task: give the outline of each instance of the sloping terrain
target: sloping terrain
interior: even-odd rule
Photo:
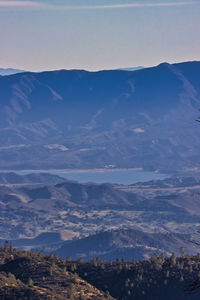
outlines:
[[[119,211],[122,209],[133,209],[134,205],[144,199],[133,193],[124,192],[116,189],[111,184],[82,184],[71,182],[66,182],[55,185],[4,185],[0,186],[0,237],[3,239],[10,239],[24,237],[34,237],[43,232],[60,232],[66,230],[71,237],[86,233],[100,229],[99,226],[105,226],[103,220],[112,211]],[[99,215],[99,221],[95,220],[97,215]],[[108,218],[108,225],[112,221]]]
[[[200,89],[200,62],[189,62],[172,65],[165,63],[156,67],[130,72],[117,70],[113,71],[89,72],[79,70],[16,74],[11,76],[0,77],[0,169],[29,169],[96,168],[103,168],[110,165],[118,167],[141,167],[147,170],[159,169],[163,171],[172,172],[186,168],[198,167],[199,127],[195,120],[198,116]]]
[[[43,232],[67,232],[71,237],[82,234],[86,235],[95,233],[95,231],[125,228],[135,228],[154,232],[156,230],[169,230],[176,226],[176,231],[181,232],[187,227],[187,232],[190,232],[190,227],[199,222],[199,218],[200,212],[198,208],[199,198],[199,185],[196,189],[184,188],[176,192],[176,196],[172,195],[170,188],[159,193],[159,189],[145,193],[146,189],[140,189],[130,186],[116,186],[109,184],[97,184],[91,183],[85,184],[81,184],[74,182],[66,182],[55,185],[4,185],[0,186],[0,237],[3,239],[13,239],[25,237],[33,238]],[[190,207],[189,199],[193,199],[193,205]]]
[[[65,257],[69,256],[75,259],[79,256],[83,257],[86,261],[96,257],[101,257],[104,261],[115,260],[122,257],[127,260],[140,259],[144,259],[152,256],[156,253],[161,255],[163,253],[167,254],[174,253],[180,256],[180,250],[183,246],[186,253],[195,254],[199,251],[199,246],[194,244],[191,242],[192,238],[189,234],[163,233],[150,233],[138,231],[132,229],[118,230],[107,232],[102,232],[95,235],[69,242],[65,242],[60,248],[56,250],[60,257]]]
[[[19,175],[13,172],[8,172],[10,173],[0,173],[0,184],[12,184],[37,184],[41,183],[50,184],[56,184],[64,182],[68,181],[67,180],[59,176],[51,174],[45,173],[35,173],[23,175]]]
[[[170,257],[154,255],[150,260],[140,261],[135,260],[129,261],[118,258],[116,261],[104,262],[98,257],[89,262],[85,262],[80,258],[73,262],[69,257],[65,259],[61,259],[57,256],[48,256],[38,253],[19,251],[12,248],[12,245],[5,244],[4,248],[0,248],[0,293],[1,299],[7,300],[24,299],[51,299],[60,300],[69,299],[80,300],[84,299],[99,300],[111,299],[122,300],[126,299],[129,300],[166,300],[170,299],[183,300],[195,300],[199,299],[199,290],[200,282],[199,275],[200,259],[199,255],[195,256],[184,255],[177,257],[174,253]]]
[[[187,256],[177,257],[174,254],[169,257],[155,255],[151,259],[144,261],[127,261],[119,259],[108,263],[102,262],[100,258],[95,259],[88,263],[79,263],[76,267],[76,272],[86,280],[100,289],[104,291],[109,291],[110,295],[119,300],[125,299],[130,300],[166,300],[170,299],[177,300],[186,300],[199,299],[200,286],[199,273],[199,256]]]
[[[0,76],[7,76],[19,73],[25,72],[25,71],[17,69],[9,68],[0,68]]]
[[[97,254],[103,258],[117,257],[122,255],[128,258],[138,258],[143,259],[153,253],[172,252],[179,253],[180,247],[184,246],[189,253],[198,253],[198,246],[192,246],[189,241],[191,237],[199,227],[200,213],[199,204],[200,182],[199,178],[188,178],[176,177],[159,181],[154,181],[127,186],[121,185],[87,183],[83,184],[75,182],[65,182],[54,185],[39,183],[32,184],[24,183],[27,179],[41,180],[45,179],[54,180],[61,179],[43,175],[19,177],[12,174],[11,178],[23,180],[22,184],[8,184],[0,186],[0,243],[3,244],[5,240],[12,240],[15,246],[20,249],[34,250],[42,250],[48,253],[59,251],[63,257],[67,248],[70,255],[74,257],[80,254],[87,258],[93,257]],[[173,234],[172,232],[181,233],[181,235]],[[101,244],[101,238],[106,242]],[[157,232],[162,232],[160,236]]]
[[[37,254],[17,251],[14,249],[10,250],[5,248],[0,250],[1,261],[0,268],[0,293],[1,299],[42,299],[56,299],[60,300],[69,299],[101,299],[105,299],[104,294],[83,280],[78,276],[66,270],[66,265],[65,261],[45,256],[41,254]],[[111,300],[112,297],[108,298]]]

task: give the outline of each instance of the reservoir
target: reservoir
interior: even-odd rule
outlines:
[[[69,180],[77,181],[81,183],[93,182],[96,183],[104,183],[123,184],[128,185],[133,184],[137,182],[144,182],[152,180],[161,180],[171,176],[169,175],[162,174],[155,172],[150,172],[138,170],[130,169],[98,169],[96,170],[39,170],[13,171],[18,174],[37,173],[49,173],[60,176]]]

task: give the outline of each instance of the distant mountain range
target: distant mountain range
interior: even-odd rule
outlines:
[[[156,67],[147,68],[132,72],[128,72],[120,70],[93,72],[89,72],[81,70],[65,70],[37,73],[24,73],[0,77],[0,169],[25,169],[102,168],[106,165],[113,165],[119,168],[141,167],[147,170],[160,170],[164,172],[174,172],[199,166],[199,150],[200,144],[199,135],[200,129],[199,124],[194,120],[199,117],[198,110],[200,106],[200,62],[185,62],[187,63],[173,64],[163,63]]]
[[[15,74],[20,73],[26,72],[23,70],[8,68],[0,68],[0,76],[6,76]]]
[[[28,71],[18,69],[8,68],[0,68],[0,76],[4,76],[13,75],[15,74],[27,72]],[[134,71],[139,70],[144,68],[143,66],[138,66],[138,67],[122,68],[118,70]]]

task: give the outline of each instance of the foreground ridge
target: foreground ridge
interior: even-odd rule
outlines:
[[[0,249],[0,299],[87,299],[117,299],[121,300],[138,299],[144,300],[169,299],[184,300],[195,299],[199,299],[199,292],[198,288],[200,280],[200,255],[192,256],[184,255],[184,249],[182,249],[182,257],[176,257],[175,253],[169,257],[154,255],[151,259],[144,261],[126,261],[123,259],[117,259],[116,261],[104,262],[98,257],[86,263],[80,256],[76,261],[72,261],[70,257],[61,260],[58,255],[48,256],[41,253],[35,253],[13,249],[12,245],[6,242],[4,247]]]
[[[91,285],[82,279],[76,274],[68,271],[66,267],[66,261],[56,257],[46,256],[41,253],[34,253],[16,250],[6,244],[4,248],[0,248],[0,299],[44,299],[59,299],[57,300],[66,299],[114,299],[111,297],[106,297],[103,292],[101,292]]]

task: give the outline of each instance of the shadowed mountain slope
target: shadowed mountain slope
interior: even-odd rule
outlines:
[[[104,261],[115,260],[122,257],[127,260],[140,259],[144,259],[151,256],[156,253],[161,255],[163,253],[169,254],[173,252],[179,255],[181,247],[184,247],[186,253],[192,253],[194,254],[198,252],[198,246],[190,242],[191,236],[186,234],[168,233],[148,233],[130,229],[125,230],[118,230],[107,232],[102,232],[86,238],[63,243],[62,247],[55,251],[62,257],[70,256],[75,259],[80,256],[87,260],[97,257],[101,257]]]
[[[0,168],[86,168],[103,167],[107,165],[114,165],[118,167],[142,167],[149,169],[176,170],[185,167],[192,167],[196,166],[198,154],[199,128],[195,121],[198,116],[200,89],[200,62],[190,62],[171,65],[167,63],[154,67],[131,72],[116,70],[111,71],[89,72],[81,70],[63,70],[50,72],[17,74],[0,78]]]

